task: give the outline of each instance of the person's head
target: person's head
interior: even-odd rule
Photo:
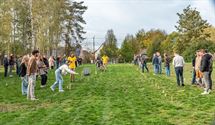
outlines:
[[[201,49],[199,53],[200,56],[202,56],[206,53],[205,49]]]
[[[180,55],[176,52],[174,52],[174,56]]]
[[[9,56],[5,55],[3,56],[6,58]]]
[[[165,52],[164,57],[168,57],[168,54],[166,53]]]
[[[32,54],[34,57],[38,57],[39,55],[39,51],[38,50],[34,50],[33,49]]]
[[[74,57],[74,54],[72,53],[69,54],[71,55],[69,56]]]
[[[24,56],[22,59],[22,63],[26,64],[27,65],[29,60],[28,56]]]

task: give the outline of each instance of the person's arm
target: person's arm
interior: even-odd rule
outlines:
[[[68,73],[73,74],[79,74],[73,71],[67,67],[64,67],[64,68]]]
[[[204,72],[207,64],[206,61],[207,60],[203,57],[201,61],[200,70],[202,72]]]
[[[173,63],[172,63],[174,67],[175,65],[175,56],[173,59]]]

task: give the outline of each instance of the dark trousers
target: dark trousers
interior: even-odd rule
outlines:
[[[8,66],[4,66],[4,77],[7,77],[8,75]]]
[[[212,71],[210,71],[209,74],[209,89],[212,90],[212,79],[211,74],[212,76]]]
[[[143,73],[145,68],[148,73],[149,71],[146,63],[143,63],[142,66],[142,71]]]
[[[192,76],[192,84],[196,84],[196,71],[197,70],[193,69]]]
[[[45,74],[43,75],[41,75],[41,85],[46,85],[47,81],[47,75]]]
[[[178,86],[183,85],[184,85],[183,71],[183,67],[175,67],[175,70],[177,81]]]
[[[19,66],[16,66],[16,74],[19,75],[20,71],[20,70]]]

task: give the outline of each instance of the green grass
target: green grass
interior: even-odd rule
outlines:
[[[88,77],[77,76],[77,81],[71,84],[71,89],[67,88],[70,84],[68,75],[64,77],[64,93],[52,92],[49,87],[55,80],[53,71],[49,73],[48,87],[41,89],[39,81],[37,82],[36,95],[39,99],[39,101],[28,101],[25,97],[21,95],[21,81],[18,77],[5,79],[1,77],[0,86],[0,125],[205,125],[209,124],[214,120],[215,104],[215,96],[214,91],[211,95],[203,96],[199,95],[203,90],[200,88],[190,85],[191,77],[191,73],[190,64],[187,64],[185,72],[186,87],[176,87],[175,77],[173,71],[171,77],[167,77],[164,75],[153,75],[153,72],[142,74],[137,67],[129,64],[117,64],[108,66],[108,71],[95,73],[95,69],[94,65],[86,65],[78,68],[78,72],[82,71],[83,67],[91,67],[92,75]]]

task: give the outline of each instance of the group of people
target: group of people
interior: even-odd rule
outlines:
[[[109,57],[106,55],[101,56],[103,57],[98,56],[96,59],[96,65],[98,69],[105,71],[107,68],[108,63],[109,61]]]
[[[62,58],[59,56],[55,59],[52,55],[48,60],[45,55],[41,55],[38,50],[33,50],[35,51],[32,51],[31,55],[25,55],[21,57],[21,56],[18,58],[14,58],[12,54],[11,54],[9,60],[7,56],[5,56],[3,61],[4,63],[4,76],[7,77],[8,75],[8,66],[10,69],[9,76],[12,77],[12,70],[13,70],[15,66],[16,68],[17,75],[21,77],[22,82],[21,87],[22,95],[27,96],[27,99],[32,100],[38,100],[35,96],[35,90],[36,80],[37,80],[39,76],[41,80],[41,88],[47,87],[46,86],[48,78],[48,73],[50,69],[54,69],[54,67],[56,67],[55,74],[56,81],[54,83],[50,88],[53,92],[58,85],[59,89],[59,92],[64,92],[62,85],[63,85],[63,79],[62,75],[66,75],[68,73],[72,74],[71,75],[71,82],[75,81],[74,73],[75,74],[79,74],[75,72],[75,68],[80,65],[82,64],[82,59],[78,58],[73,54],[71,52],[71,55],[67,58]]]
[[[203,49],[196,51],[196,55],[192,62],[193,67],[192,84],[200,86],[204,88],[204,93],[203,91],[202,95],[208,94],[211,92],[212,88],[212,80],[211,76],[213,69],[213,58],[212,54],[208,53],[207,50]],[[178,86],[184,86],[184,78],[183,73],[184,75],[184,70],[185,62],[183,57],[176,53],[174,53],[174,56],[172,60],[171,56],[166,53],[163,55],[164,59],[162,62],[162,57],[160,53],[158,52],[157,52],[153,55],[152,62],[153,67],[154,71],[154,74],[162,74],[162,63],[164,62],[165,71],[167,76],[170,76],[171,72],[170,74],[171,61],[172,63],[175,71],[177,83]],[[134,63],[140,67],[142,71],[143,73],[145,68],[149,73],[149,70],[147,66],[147,61],[148,57],[144,54],[136,56],[135,55],[134,62]]]

